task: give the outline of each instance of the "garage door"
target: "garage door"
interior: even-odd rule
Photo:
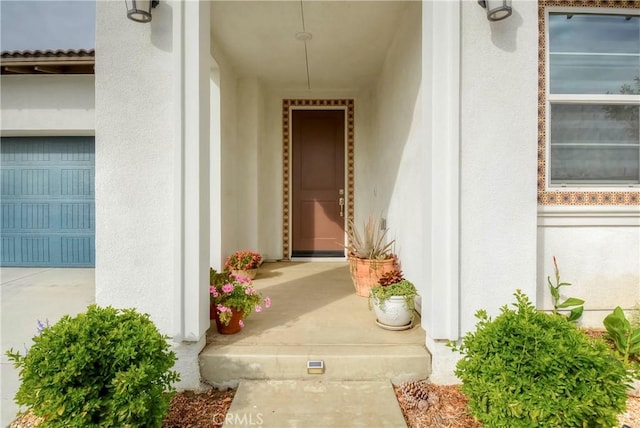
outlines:
[[[5,267],[13,266],[42,267],[93,267],[95,263],[95,211],[94,194],[95,156],[94,137],[3,137],[0,144],[1,162],[1,255],[0,264]]]

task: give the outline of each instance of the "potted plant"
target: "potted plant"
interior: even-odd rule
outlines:
[[[394,240],[387,241],[386,236],[387,230],[379,226],[379,222],[371,215],[364,224],[363,228],[360,233],[350,219],[348,226],[348,257],[351,275],[357,295],[363,297],[368,297],[371,288],[378,283],[383,274],[394,270],[397,262],[391,250]]]
[[[413,283],[405,279],[402,273],[398,268],[393,271],[386,273],[380,280],[379,284],[372,288],[369,300],[369,305],[374,311],[377,317],[376,321],[379,326],[385,329],[392,330],[403,330],[411,328],[415,309],[414,299],[417,295],[417,291]]]
[[[242,251],[237,251],[228,257],[225,262],[225,269],[230,271],[235,274],[254,279],[257,273],[257,270],[262,260],[261,254],[250,250],[244,250]]]
[[[209,288],[210,298],[210,315],[215,319],[218,332],[222,334],[233,334],[239,332],[244,326],[244,319],[249,316],[252,312],[262,312],[263,308],[268,308],[272,305],[269,297],[263,298],[259,292],[252,286],[251,279],[246,277],[227,272],[218,273],[212,267],[210,270],[210,284]]]

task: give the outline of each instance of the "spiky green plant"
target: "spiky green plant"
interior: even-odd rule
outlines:
[[[370,215],[363,225],[362,231],[360,233],[351,219],[348,223],[348,236],[349,240],[348,249],[349,254],[357,258],[373,260],[383,260],[391,257],[391,249],[395,240],[388,241],[386,237],[388,229],[382,228],[379,220]]]

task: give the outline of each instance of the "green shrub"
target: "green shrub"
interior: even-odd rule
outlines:
[[[455,373],[463,382],[462,390],[470,399],[469,405],[474,416],[488,427],[612,427],[616,425],[616,416],[625,409],[629,376],[622,364],[612,356],[603,341],[589,339],[564,317],[538,312],[524,293],[517,291],[515,310],[502,307],[500,315],[493,320],[482,310],[477,313],[476,331],[466,334],[459,347],[453,347],[464,355],[458,363]]]
[[[630,358],[634,360],[636,356],[640,355],[640,327],[634,328],[623,312],[622,308],[619,305],[614,311],[605,318],[603,322],[605,327],[608,332],[609,336],[613,341],[617,350],[622,358],[625,365],[630,362]]]
[[[118,310],[111,307],[103,308],[91,304],[86,312],[73,318],[66,316],[50,327],[44,327],[25,356],[11,350],[6,353],[20,371],[21,384],[15,398],[18,404],[28,406],[36,415],[46,418],[43,427],[160,427],[168,409],[172,388],[171,383],[178,380],[178,374],[170,370],[176,359],[166,340],[158,331],[148,315],[142,315],[131,309]]]

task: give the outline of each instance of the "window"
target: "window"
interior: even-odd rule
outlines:
[[[585,193],[594,188],[602,192],[614,187],[637,191],[640,181],[640,10],[605,8],[574,8],[552,8],[542,15],[546,17],[545,40],[541,39],[542,58],[546,60],[546,69],[541,67],[544,96],[540,121],[546,121],[543,145],[545,159],[542,163],[544,192],[561,191],[565,188],[583,191],[579,202],[594,202]],[[637,205],[638,199],[637,192],[633,199]]]

